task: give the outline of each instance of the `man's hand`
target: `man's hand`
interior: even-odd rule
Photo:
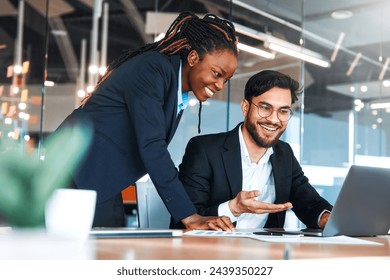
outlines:
[[[212,230],[235,231],[235,229],[229,217],[225,216],[218,217],[216,216],[202,216],[198,214],[194,214],[182,220],[182,222],[187,229],[196,230],[194,229]]]
[[[324,212],[321,217],[319,222],[319,226],[320,228],[324,228],[329,219],[330,215],[330,212]]]
[[[258,201],[255,199],[260,195],[260,191],[254,190],[256,191],[243,191],[239,192],[235,198],[229,201],[229,207],[232,213],[236,217],[244,213],[262,214],[267,213],[274,213],[284,211],[292,208],[292,203],[288,202],[281,204],[275,204]]]

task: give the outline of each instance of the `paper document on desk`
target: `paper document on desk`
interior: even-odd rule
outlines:
[[[204,236],[223,237],[249,237],[253,235],[252,231],[248,232],[239,232],[241,231],[233,232],[222,231],[206,230],[193,230],[191,231],[185,232],[184,235],[199,236]]]
[[[312,244],[329,244],[350,245],[384,245],[381,243],[364,240],[362,239],[345,236],[321,237],[296,236],[259,236],[252,235],[250,238],[263,241],[272,242],[287,242],[291,243]]]
[[[195,236],[218,237],[226,237],[245,238],[249,238],[261,241],[270,242],[281,242],[309,244],[332,244],[355,245],[383,245],[383,244],[376,242],[345,236],[323,237],[311,237],[298,235],[294,235],[272,236],[273,235],[266,236],[260,235],[256,235],[251,232],[239,232],[241,231],[233,232],[216,231],[208,230],[194,230],[183,233],[185,235]]]

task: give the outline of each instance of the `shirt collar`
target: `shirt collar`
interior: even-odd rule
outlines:
[[[187,107],[188,103],[188,92],[182,92],[182,63],[180,59],[179,73],[178,76],[178,93],[177,91],[178,97],[178,108],[177,113],[178,115],[180,111],[185,109]]]
[[[241,157],[244,162],[248,164],[251,164],[251,161],[249,155],[242,132],[242,124],[239,128],[239,140],[241,153]],[[258,163],[259,164],[267,163],[268,162],[270,157],[273,153],[273,148],[271,147],[269,148],[268,148],[266,152],[263,156]]]

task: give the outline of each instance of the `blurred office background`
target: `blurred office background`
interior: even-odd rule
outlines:
[[[11,138],[21,143],[27,150],[33,147],[40,148],[40,144],[80,102],[87,92],[93,87],[106,65],[126,49],[138,47],[157,39],[167,28],[180,11],[189,10],[201,15],[209,12],[234,21],[240,40],[240,52],[238,69],[225,90],[203,104],[201,128],[203,134],[230,130],[243,119],[239,105],[243,95],[244,85],[250,76],[263,69],[274,69],[290,75],[300,81],[304,88],[304,92],[294,106],[294,114],[282,139],[290,143],[311,182],[325,198],[334,203],[349,166],[353,164],[390,167],[390,75],[389,71],[390,53],[390,19],[390,2],[386,0],[310,0],[246,0],[238,1],[216,0],[197,0],[191,1],[171,0],[0,0],[0,138]],[[170,148],[175,163],[179,164],[188,140],[197,134],[198,115],[198,103],[192,98]],[[133,195],[127,197],[132,204]]]

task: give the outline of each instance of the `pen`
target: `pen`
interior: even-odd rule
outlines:
[[[270,232],[254,232],[254,234],[259,235],[275,236],[283,236],[283,235],[282,233]]]
[[[304,236],[301,234],[289,233],[275,232],[271,232],[266,231],[262,232],[254,232],[255,235],[259,235],[274,236],[282,236],[297,237]]]

